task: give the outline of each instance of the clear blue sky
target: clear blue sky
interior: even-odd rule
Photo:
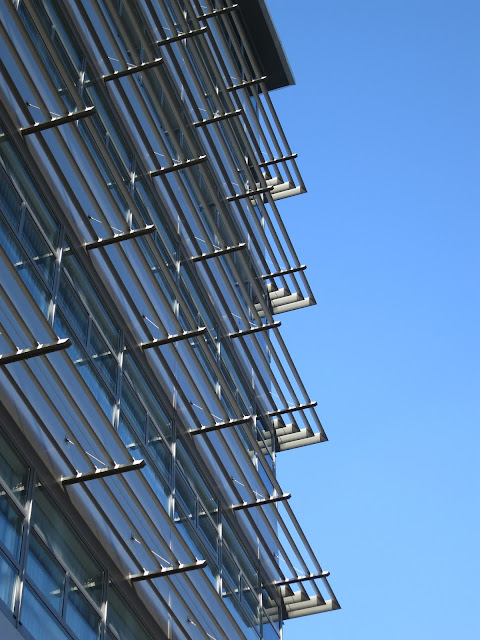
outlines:
[[[273,96],[309,192],[278,204],[316,295],[318,306],[282,315],[283,334],[312,396],[330,442],[279,455],[279,474],[283,489],[294,494],[291,502],[325,569],[331,570],[331,582],[343,610],[286,622],[285,640],[478,640],[480,636],[480,537],[479,533],[480,403],[480,304],[479,300],[480,246],[480,1],[467,0],[267,0],[298,84],[276,92]]]

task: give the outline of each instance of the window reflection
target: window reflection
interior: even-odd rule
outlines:
[[[17,579],[17,572],[4,557],[2,553],[0,553],[0,598],[13,612],[15,598]]]
[[[77,588],[73,586],[69,589],[66,613],[66,620],[68,625],[75,633],[79,640],[96,640],[100,634],[100,617],[83,595],[79,592]]]
[[[32,534],[29,543],[29,552],[27,562],[27,573],[47,600],[54,610],[61,614],[63,602],[65,576],[65,572],[53,556],[38,539],[36,535]]]
[[[102,587],[104,572],[93,558],[57,508],[48,497],[40,485],[35,491],[32,516],[33,522],[43,536],[47,545],[57,557],[61,559],[64,564],[83,587],[87,589],[90,597],[100,606],[102,598]]]
[[[0,537],[4,545],[15,559],[18,559],[20,550],[21,540],[21,534],[23,521],[23,517],[13,505],[11,501],[4,492],[0,492]]]

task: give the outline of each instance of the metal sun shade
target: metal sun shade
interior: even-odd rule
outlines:
[[[244,416],[241,418],[233,419],[228,421],[209,426],[210,425],[200,427],[186,432],[190,435],[197,435],[210,432],[215,431],[249,422],[252,418],[252,416]]]
[[[57,342],[45,344],[39,344],[35,347],[17,350],[15,353],[4,355],[0,355],[0,365],[4,365],[19,361],[23,361],[34,357],[51,353],[65,349],[72,345],[69,338],[65,338],[63,339],[58,339]]]
[[[232,87],[227,87],[227,91],[232,92],[230,91],[234,91],[256,85],[267,80],[267,76],[261,76],[261,77],[242,82],[236,85],[230,86]]]
[[[297,577],[274,582],[273,585],[277,587],[289,585],[295,583],[299,583],[305,581],[313,580],[321,578],[325,578],[329,577],[330,573],[329,571],[324,571],[314,574],[310,574],[306,576]]]
[[[272,273],[262,275],[261,278],[264,279],[268,279],[276,277],[279,277],[290,274],[300,271],[304,271],[307,267],[306,265],[298,265],[300,266],[293,267],[275,272],[270,272]]]
[[[137,73],[148,69],[153,68],[158,66],[164,62],[163,58],[158,58],[152,61],[142,63],[138,65],[135,65],[119,71],[115,71],[109,74],[105,75],[101,78],[106,82],[117,79]]]
[[[277,328],[282,325],[280,321],[274,321],[276,322],[261,325],[256,327],[251,327],[251,328],[234,332],[228,334],[228,337],[233,338],[242,337],[246,335],[250,335],[259,332],[269,330],[273,328]]]
[[[213,116],[213,117],[209,118],[199,121],[193,123],[193,126],[198,127],[210,124],[227,119],[238,116],[243,114],[243,109],[237,109],[237,110]]]
[[[82,111],[71,112],[66,115],[56,117],[49,121],[37,123],[20,128],[20,132],[23,136],[49,129],[58,126],[79,120],[90,116],[94,114],[96,110],[95,107],[91,106]]]
[[[83,473],[79,472],[75,475],[61,478],[62,485],[68,485],[88,481],[95,479],[102,478],[132,471],[142,469],[146,464],[145,460],[142,459],[138,460],[134,460],[130,463],[116,464],[112,467],[99,468],[92,472],[85,472]]]
[[[207,160],[207,155],[203,155],[193,159],[188,159],[182,162],[177,163],[170,166],[162,167],[156,170],[150,171],[150,176],[153,177],[166,174],[176,170],[184,169],[198,164],[203,162]]]
[[[197,29],[192,30],[178,35],[165,38],[166,39],[156,41],[156,46],[161,46],[175,42],[203,33],[208,30],[208,26],[204,26]]]
[[[126,240],[146,235],[153,233],[156,229],[154,225],[148,225],[142,228],[116,234],[110,237],[104,238],[99,238],[95,241],[88,242],[84,245],[86,250],[89,250],[105,246]]]
[[[244,502],[236,505],[232,505],[231,510],[235,511],[252,508],[253,507],[262,506],[290,499],[291,495],[290,493],[281,495],[271,496],[267,498],[264,498],[249,502]]]
[[[202,21],[200,20],[204,20],[215,17],[222,14],[236,10],[238,8],[238,4],[234,4],[234,5],[224,7],[220,9],[214,10],[208,13],[197,16],[197,20]]]
[[[155,339],[149,342],[141,343],[140,346],[145,350],[154,347],[172,343],[204,334],[208,329],[205,327],[200,327],[196,330],[186,331],[181,334],[176,334],[170,335],[165,338]]]
[[[197,256],[192,256],[192,261],[195,262],[208,259],[235,252],[243,249],[246,247],[246,243],[240,243],[237,245],[229,246],[206,253],[203,253]]]
[[[154,579],[160,577],[167,577],[175,574],[184,573],[195,570],[205,568],[208,563],[204,560],[198,560],[194,563],[188,564],[182,564],[154,571],[145,571],[142,573],[129,575],[128,577],[131,582],[134,582]]]
[[[229,202],[239,200],[244,198],[251,197],[268,192],[273,190],[275,188],[272,186],[268,186],[266,187],[261,187],[257,189],[251,190],[244,193],[239,193],[232,196],[227,196],[226,199]]]

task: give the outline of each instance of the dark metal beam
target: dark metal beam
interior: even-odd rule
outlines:
[[[152,233],[156,230],[155,225],[149,225],[139,229],[132,230],[128,232],[119,233],[107,238],[99,238],[95,241],[92,241],[85,244],[85,249],[89,250],[109,245],[126,240],[145,235]]]
[[[216,115],[211,118],[206,119],[193,123],[193,126],[198,127],[210,124],[230,118],[238,116],[243,113],[243,109],[238,109],[234,111],[222,114]]]
[[[278,163],[283,162],[289,160],[296,159],[298,156],[297,152],[292,154],[288,155],[261,162],[258,163],[259,167],[264,167],[269,165]]]
[[[186,339],[192,338],[203,334],[207,331],[207,327],[199,327],[197,330],[186,331],[181,334],[168,335],[166,338],[155,339],[149,342],[141,343],[140,345],[144,350],[147,349],[163,345],[172,343]]]
[[[267,80],[267,76],[264,76],[257,78],[237,84],[227,88],[228,92],[234,91],[252,86],[256,85]]]
[[[280,495],[267,497],[269,498],[260,499],[250,502],[244,502],[237,505],[232,505],[231,509],[235,511],[251,508],[251,507],[262,506],[290,499],[291,495],[290,493]]]
[[[204,560],[198,560],[194,563],[188,564],[181,564],[155,571],[144,571],[143,573],[130,575],[128,577],[131,582],[154,579],[160,577],[167,577],[176,574],[183,573],[194,570],[205,568],[208,563]]]
[[[63,485],[69,485],[77,483],[124,473],[131,471],[138,470],[146,466],[146,462],[142,459],[140,460],[135,460],[130,463],[120,464],[116,464],[112,467],[99,468],[92,472],[78,473],[74,476],[62,477],[61,481]]]
[[[237,9],[238,8],[238,4],[234,4],[234,5],[224,7],[220,9],[215,10],[209,13],[203,14],[199,16],[197,16],[197,20],[202,21],[200,20],[205,20],[210,18],[215,17],[224,13],[230,12]]]
[[[195,262],[208,259],[226,254],[235,252],[243,249],[246,247],[246,243],[239,243],[238,245],[230,246],[220,249],[214,250],[213,252],[205,253],[201,254],[197,256],[192,256],[192,261]]]
[[[272,186],[266,186],[268,187],[263,187],[243,193],[236,194],[232,196],[229,196],[225,199],[229,202],[237,200],[244,198],[251,197],[267,192],[271,191],[275,188]]]
[[[294,411],[303,411],[303,409],[310,409],[317,406],[318,402],[315,400],[312,402],[308,402],[304,404],[299,404],[294,407],[287,407],[284,409],[277,409],[274,411],[269,411],[266,415],[270,417],[275,416],[280,416],[285,413],[291,413]]]
[[[321,578],[326,578],[330,575],[330,571],[325,571],[315,574],[310,574],[307,576],[293,578],[280,581],[276,581],[272,584],[277,587],[282,586],[289,585],[293,583],[297,583],[305,581],[313,580]]]
[[[20,132],[23,136],[42,131],[51,128],[76,121],[90,116],[94,114],[96,110],[94,106],[91,106],[82,111],[71,112],[64,116],[56,117],[49,121],[38,123],[20,128]]]
[[[156,46],[161,46],[182,40],[187,38],[193,36],[203,33],[208,30],[208,26],[204,26],[197,29],[193,30],[174,36],[168,37],[162,40],[156,41]]]
[[[268,279],[276,277],[278,277],[290,274],[300,271],[304,271],[307,267],[306,265],[298,265],[300,266],[293,267],[275,272],[274,272],[267,274],[261,276],[262,279]]]
[[[228,337],[233,338],[240,337],[253,334],[259,332],[269,330],[273,328],[277,328],[282,325],[280,321],[275,321],[275,322],[268,324],[261,325],[257,327],[253,327],[248,329],[242,330],[228,334]]]
[[[102,76],[102,79],[106,82],[117,79],[137,73],[158,66],[164,62],[164,58],[158,58],[152,61],[146,62],[118,71]]]
[[[203,162],[207,160],[207,155],[203,155],[197,158],[191,159],[169,166],[163,167],[159,169],[151,171],[149,176],[153,177],[166,174],[176,170],[184,169],[198,164]]]
[[[201,426],[200,428],[191,430],[187,432],[190,435],[197,435],[210,432],[215,431],[234,426],[248,422],[252,419],[252,416],[244,416],[241,418],[233,419],[226,422],[218,423],[212,426],[209,425],[205,426]]]
[[[4,365],[15,362],[29,359],[34,357],[51,353],[65,349],[72,345],[69,338],[65,338],[63,339],[58,339],[58,341],[54,343],[44,344],[39,344],[35,347],[20,349],[15,353],[6,355],[0,355],[0,365]]]

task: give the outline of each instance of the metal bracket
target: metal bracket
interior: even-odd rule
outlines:
[[[169,166],[165,167],[149,172],[150,176],[153,177],[166,174],[173,171],[187,168],[198,164],[203,162],[207,160],[207,155],[203,155],[197,158],[191,159]]]
[[[243,113],[243,109],[237,109],[237,110],[214,116],[211,118],[206,119],[193,123],[193,126],[198,127],[214,123],[223,120],[241,115]]]
[[[193,36],[203,33],[208,30],[208,26],[204,26],[197,29],[193,30],[174,36],[168,37],[163,40],[156,41],[156,46],[161,46],[182,40],[187,38]]]
[[[248,422],[252,419],[252,416],[243,416],[242,418],[234,419],[230,420],[226,422],[218,423],[212,426],[201,426],[200,428],[187,431],[188,435],[197,435],[214,431],[221,430],[221,429],[234,426]]]
[[[238,4],[234,4],[234,5],[224,7],[220,9],[215,10],[209,13],[200,15],[201,16],[197,16],[197,20],[203,20],[215,17],[224,13],[230,12],[237,9],[239,5]]]
[[[307,267],[306,265],[298,265],[300,266],[293,267],[275,272],[274,272],[267,274],[261,276],[262,279],[268,279],[276,277],[279,277],[290,274],[300,271],[304,271]]]
[[[76,121],[93,115],[96,111],[95,107],[91,106],[82,111],[71,112],[66,115],[53,118],[52,120],[40,123],[35,122],[35,124],[20,128],[20,132],[23,136],[42,131],[51,128]]]
[[[106,82],[118,79],[127,76],[158,66],[164,62],[164,58],[157,58],[157,59],[137,65],[133,66],[123,70],[113,72],[113,73],[102,76],[102,79]]]
[[[290,499],[291,495],[292,494],[288,493],[282,495],[274,496],[250,502],[244,502],[240,504],[231,506],[231,509],[235,511],[241,510],[253,507],[266,505]]]
[[[259,167],[263,167],[282,162],[294,159],[296,159],[298,156],[297,152],[289,155],[283,156],[269,160],[257,163]]]
[[[237,200],[244,198],[251,197],[267,192],[271,191],[275,188],[272,186],[266,186],[268,187],[263,187],[243,193],[236,194],[232,196],[227,196],[226,200],[229,202]]]
[[[69,338],[62,339],[58,339],[58,341],[54,343],[44,344],[38,344],[38,346],[24,349],[19,349],[16,353],[5,355],[0,355],[0,365],[4,365],[15,362],[29,359],[34,357],[51,353],[65,349],[71,346],[71,342]]]
[[[229,92],[249,87],[258,84],[267,80],[267,76],[263,76],[258,78],[257,78],[237,84],[227,88]]]
[[[220,256],[226,254],[235,252],[245,248],[247,243],[242,243],[232,246],[228,246],[224,248],[216,250],[212,252],[200,254],[200,255],[191,257],[192,261],[195,262],[211,258]]]
[[[104,238],[99,238],[95,241],[88,242],[84,245],[86,250],[90,250],[96,248],[105,246],[119,242],[137,237],[146,235],[154,232],[156,229],[154,225],[148,225],[148,226],[138,229],[116,234],[110,237]]]
[[[330,575],[330,571],[325,571],[315,574],[310,574],[306,576],[293,578],[280,581],[276,581],[272,584],[277,587],[282,586],[289,585],[293,583],[297,583],[305,581],[313,580],[321,578],[326,578]]]
[[[61,478],[62,485],[69,485],[81,482],[89,481],[95,479],[106,477],[141,469],[147,464],[142,458],[141,460],[135,460],[130,463],[120,464],[116,464],[112,467],[99,468],[92,472],[78,473],[76,475]]]
[[[281,321],[276,321],[269,324],[265,324],[257,327],[253,327],[248,329],[242,330],[228,334],[228,337],[233,338],[240,337],[267,330],[281,326]]]
[[[302,410],[308,409],[317,406],[318,402],[317,401],[313,401],[308,403],[298,405],[293,407],[289,407],[282,409],[271,411],[266,414],[269,417],[271,417]]]
[[[154,579],[160,577],[167,577],[171,575],[188,572],[189,571],[205,568],[208,563],[204,560],[197,560],[197,563],[187,564],[180,564],[176,566],[166,568],[156,571],[145,571],[139,574],[129,574],[128,579],[132,582]]]
[[[140,343],[141,348],[145,350],[154,347],[172,343],[204,334],[208,329],[205,327],[199,327],[197,330],[186,331],[181,334],[177,334],[169,335],[165,338],[155,339],[149,342]]]

